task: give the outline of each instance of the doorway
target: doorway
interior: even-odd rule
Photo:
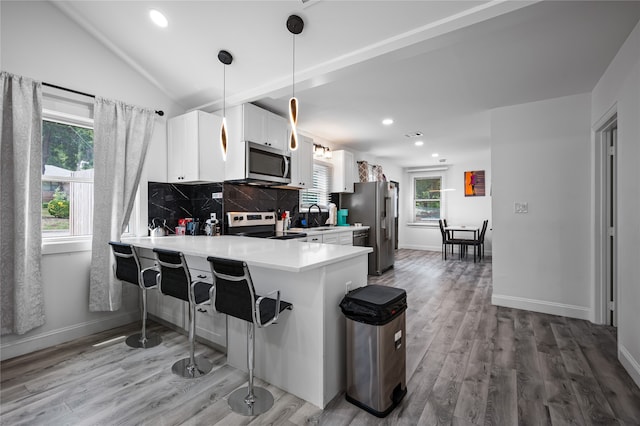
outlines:
[[[597,299],[599,322],[608,325],[617,326],[617,202],[617,115],[613,114],[596,133],[596,235]]]

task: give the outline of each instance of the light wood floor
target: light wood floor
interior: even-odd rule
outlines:
[[[398,250],[395,269],[369,282],[404,288],[408,293],[407,328],[407,397],[386,419],[379,419],[351,405],[340,395],[323,411],[273,387],[269,387],[276,399],[275,406],[268,412],[252,419],[233,414],[227,406],[226,396],[247,381],[245,374],[227,366],[223,355],[202,345],[197,345],[197,353],[203,353],[215,363],[215,371],[198,380],[181,379],[171,374],[170,364],[185,355],[188,347],[186,337],[156,323],[152,329],[162,334],[164,341],[161,346],[148,350],[129,349],[120,337],[137,330],[137,324],[105,332],[52,348],[5,361],[1,365],[0,424],[5,425],[134,425],[219,425],[254,424],[298,425],[309,424],[336,425],[491,425],[640,424],[640,391],[616,359],[616,330],[583,321],[491,306],[491,265],[489,260],[475,264],[469,260],[442,260],[439,252]]]

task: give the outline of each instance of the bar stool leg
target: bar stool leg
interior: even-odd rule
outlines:
[[[146,290],[142,290],[142,303],[143,307],[142,322],[142,329],[141,333],[138,333],[128,336],[125,342],[129,347],[136,348],[151,348],[159,345],[162,341],[161,337],[157,334],[153,333],[147,336],[146,331],[147,307],[147,294]]]
[[[255,355],[254,337],[255,327],[253,323],[247,321],[247,362],[249,378],[247,387],[240,388],[236,390],[229,396],[228,401],[230,408],[235,412],[242,415],[251,416],[255,416],[263,413],[267,411],[273,406],[274,400],[273,395],[267,390],[261,387],[254,387],[253,378]]]
[[[189,315],[189,344],[190,348],[189,357],[179,360],[172,365],[172,372],[175,374],[184,378],[197,378],[205,375],[211,371],[213,367],[213,364],[205,358],[201,356],[195,357],[195,322],[196,308],[195,304],[190,304]]]

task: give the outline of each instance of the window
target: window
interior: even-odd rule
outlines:
[[[43,238],[91,235],[92,229],[93,187],[93,137],[92,120],[73,116],[45,111],[42,132],[42,232]]]
[[[430,223],[437,221],[443,217],[441,197],[442,193],[442,176],[434,176],[432,177],[418,177],[414,178],[414,223]]]
[[[300,209],[307,208],[313,204],[325,207],[330,203],[330,194],[331,166],[314,161],[313,168],[313,187],[300,191]]]

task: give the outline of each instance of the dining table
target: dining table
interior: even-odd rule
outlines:
[[[476,226],[462,225],[451,225],[444,227],[444,231],[450,232],[450,238],[455,239],[455,232],[473,232],[473,239],[477,241],[479,230],[480,232],[480,227]]]

